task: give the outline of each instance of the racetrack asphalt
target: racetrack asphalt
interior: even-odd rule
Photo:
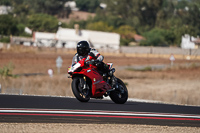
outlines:
[[[82,103],[74,98],[64,97],[36,96],[20,95],[10,95],[0,94],[0,122],[37,122],[60,123],[110,123],[133,124],[142,124],[157,125],[180,126],[189,126],[200,127],[200,106],[188,106],[167,104],[155,103],[148,103],[129,101],[124,104],[116,104],[110,100],[100,100],[92,99],[86,103]]]

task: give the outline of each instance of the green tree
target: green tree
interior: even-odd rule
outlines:
[[[185,9],[185,7],[187,7],[189,5],[188,0],[183,0],[179,1],[176,5],[176,9]]]
[[[57,18],[54,17],[46,14],[33,14],[35,15],[30,15],[28,18],[28,28],[29,26],[32,30],[33,28],[33,31],[50,32],[56,32],[58,27],[58,22]]]
[[[0,34],[3,35],[16,35],[18,32],[17,26],[17,22],[13,17],[12,15],[0,15]]]
[[[120,44],[123,46],[128,46],[130,42],[134,41],[134,37],[135,33],[136,33],[134,28],[128,25],[123,25],[121,26],[117,29],[114,31],[120,34],[121,35]]]
[[[22,14],[39,13],[43,13],[53,15],[57,15],[61,13],[65,10],[67,10],[64,7],[64,3],[69,0],[33,0],[35,1],[29,0],[4,0],[7,1],[11,1],[8,3],[12,3],[11,4],[14,8],[14,13],[18,14],[19,16],[19,13]]]
[[[148,25],[152,28],[154,27],[156,23],[157,15],[162,6],[163,2],[163,0],[141,0],[139,3],[139,4],[141,8],[141,13],[140,11],[142,18],[141,16],[141,21]]]
[[[102,21],[98,21],[100,22],[90,23],[85,27],[90,30],[103,31],[112,31],[113,29],[113,27],[108,25],[108,24]]]
[[[76,4],[80,11],[81,10],[82,11],[95,12],[97,8],[98,8],[100,4],[100,0],[75,0]]]
[[[126,23],[127,24],[132,26],[136,28],[137,31],[141,31],[139,29],[139,27],[147,27],[143,29],[145,30],[149,30],[155,26],[157,17],[157,14],[162,7],[163,1],[164,0],[122,0],[108,0],[110,1],[106,1],[106,3],[108,6],[107,10],[108,14],[113,16],[117,16],[123,19]]]
[[[133,40],[134,36],[136,32],[135,32],[134,28],[128,25],[125,25],[121,26],[117,29],[114,31],[120,34],[122,39],[126,39],[128,43],[128,39],[129,41]]]
[[[152,29],[152,30],[145,33],[143,35],[146,39],[142,41],[141,41],[140,45],[143,46],[169,46],[169,44],[173,44],[173,43],[175,39],[175,38],[174,34],[172,30],[168,30],[156,28],[154,29]]]
[[[0,3],[0,5],[10,6],[11,4],[11,0],[1,0]]]

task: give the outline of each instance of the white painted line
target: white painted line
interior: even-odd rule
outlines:
[[[38,113],[55,114],[76,114],[99,115],[111,115],[124,116],[138,116],[155,117],[164,117],[181,118],[193,118],[200,119],[200,115],[182,114],[163,113],[159,113],[141,112],[132,112],[114,111],[107,111],[89,110],[59,110],[37,109],[25,109],[27,108],[19,109],[15,109],[11,108],[13,109],[0,109],[0,113]]]

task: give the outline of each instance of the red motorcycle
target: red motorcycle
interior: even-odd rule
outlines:
[[[97,61],[93,59],[91,56],[89,61],[86,61],[86,58],[84,58],[74,65],[70,67],[69,66],[68,73],[70,78],[72,78],[72,85],[71,83],[73,93],[74,95],[79,101],[83,102],[87,102],[91,99],[89,98],[103,99],[103,96],[107,97],[108,95],[112,100],[112,101],[118,104],[123,104],[127,101],[128,97],[128,91],[125,84],[124,85],[123,81],[118,78],[116,78],[113,74],[115,70],[116,69],[112,68],[112,63],[108,63],[109,69],[111,74],[107,75],[102,75],[98,70],[96,65]]]

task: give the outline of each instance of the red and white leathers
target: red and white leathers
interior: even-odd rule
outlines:
[[[85,58],[86,58],[85,62],[86,61],[90,60],[88,55],[91,54],[93,54],[95,59],[99,61],[99,62],[103,62],[104,57],[101,55],[100,54],[96,49],[90,49],[90,52],[85,56],[79,56],[77,52],[73,58],[72,62],[72,66],[82,59]]]

